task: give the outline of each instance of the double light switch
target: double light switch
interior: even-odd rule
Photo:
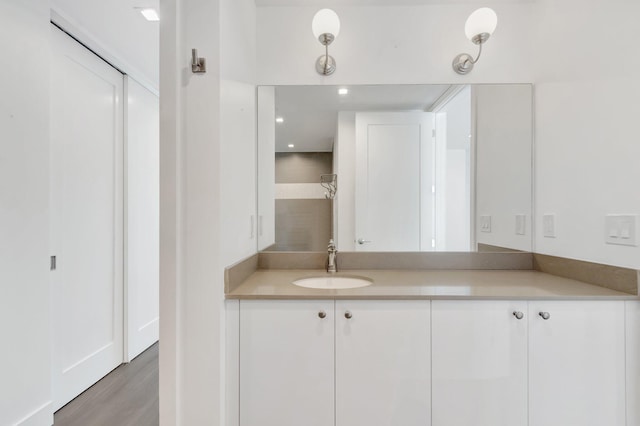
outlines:
[[[607,215],[605,222],[605,242],[609,244],[637,246],[637,215]]]

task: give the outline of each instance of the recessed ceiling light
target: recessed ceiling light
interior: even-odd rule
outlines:
[[[284,121],[283,117],[276,117],[276,120],[274,120],[278,123],[283,123]]]
[[[158,12],[154,9],[150,8],[146,8],[144,9],[140,9],[140,13],[149,21],[159,21],[159,17]]]
[[[293,148],[294,146],[294,144],[288,144],[289,149],[290,148]]]
[[[347,95],[349,92],[350,91],[346,88],[342,88],[338,89],[338,94],[341,95]]]

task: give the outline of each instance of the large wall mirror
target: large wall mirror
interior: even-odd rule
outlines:
[[[324,251],[332,237],[340,251],[532,251],[532,86],[527,84],[477,85],[258,86],[258,250],[279,251]]]

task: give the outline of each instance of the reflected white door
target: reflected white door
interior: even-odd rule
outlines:
[[[435,164],[433,131],[434,127],[434,114],[421,112],[378,112],[356,114],[356,165],[355,246],[357,251],[419,251],[433,250],[434,226],[434,197],[433,192]]]
[[[51,98],[51,254],[57,256],[57,269],[51,273],[53,333],[53,383],[54,409],[58,409],[119,365],[123,358],[123,250],[122,151],[123,147],[122,110],[123,75],[57,29],[52,26]]]

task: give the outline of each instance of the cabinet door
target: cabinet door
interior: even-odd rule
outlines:
[[[432,324],[433,426],[527,426],[527,303],[506,301],[432,301]],[[518,312],[524,315],[520,320],[513,313]]]
[[[430,426],[430,301],[336,301],[336,426],[368,425],[383,426]]]
[[[529,376],[530,426],[625,426],[625,359],[624,326],[624,302],[618,301],[549,301],[529,302]],[[547,321],[540,316],[540,312],[549,314]]]
[[[243,301],[240,306],[240,426],[334,426],[334,301],[285,301],[265,300]],[[319,313],[326,314],[323,319]]]
[[[626,356],[627,368],[626,377],[627,383],[626,387],[627,397],[627,426],[635,426],[640,425],[640,302],[634,301],[625,301],[626,319]]]

